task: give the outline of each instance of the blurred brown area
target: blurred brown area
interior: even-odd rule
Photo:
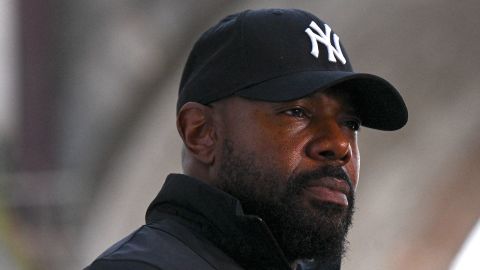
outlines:
[[[180,141],[175,129],[175,104],[180,74],[190,48],[203,31],[226,15],[240,10],[267,7],[293,7],[308,10],[328,22],[341,38],[356,71],[378,74],[397,86],[409,107],[410,121],[404,129],[393,133],[362,129],[361,134],[362,170],[357,202],[358,207],[350,237],[350,245],[343,269],[448,269],[465,238],[480,216],[480,140],[480,98],[478,68],[480,64],[480,2],[472,0],[452,2],[447,0],[403,1],[360,0],[354,1],[250,1],[188,0],[180,1],[128,0],[36,1],[8,1],[16,15],[17,86],[13,87],[17,109],[13,113],[16,124],[0,130],[0,269],[78,269],[85,266],[107,247],[143,223],[144,210],[160,188],[166,175],[171,172],[180,172]]]

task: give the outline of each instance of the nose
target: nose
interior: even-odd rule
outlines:
[[[346,164],[350,161],[352,155],[350,141],[348,136],[337,123],[333,121],[334,122],[320,125],[316,131],[314,136],[307,147],[307,155],[312,159],[328,163],[329,165],[336,166],[342,166]]]

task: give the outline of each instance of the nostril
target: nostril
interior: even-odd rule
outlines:
[[[322,156],[327,159],[331,160],[336,158],[336,156],[334,152],[332,151],[326,150],[328,151],[323,151],[318,154],[321,156]]]
[[[348,153],[342,157],[341,160],[345,162],[348,162],[350,159],[350,153]]]
[[[347,163],[350,159],[350,153],[348,152],[343,155],[337,155],[335,151],[327,150],[325,151],[321,151],[319,154],[319,156],[323,157],[324,159],[334,161],[332,160],[336,160]]]

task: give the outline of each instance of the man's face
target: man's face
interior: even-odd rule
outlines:
[[[236,96],[211,105],[219,112],[221,126],[219,137],[222,141],[216,156],[218,161],[216,186],[238,198],[242,204],[246,214],[258,215],[267,223],[289,260],[312,258],[323,261],[335,260],[343,254],[346,234],[350,225],[353,212],[354,192],[358,182],[360,158],[357,143],[359,121],[345,96],[341,96],[331,90],[327,92],[318,92],[311,96],[290,102],[275,103],[247,100]]]

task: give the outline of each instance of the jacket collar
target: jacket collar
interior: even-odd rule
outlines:
[[[191,228],[217,245],[246,269],[291,269],[281,249],[265,223],[261,218],[251,215],[245,215],[239,201],[232,196],[214,187],[192,177],[180,174],[169,174],[160,192],[147,209],[146,218],[147,224],[159,219],[166,213],[173,214],[189,221]],[[304,264],[300,269],[311,269]],[[327,269],[340,269],[338,266]]]

